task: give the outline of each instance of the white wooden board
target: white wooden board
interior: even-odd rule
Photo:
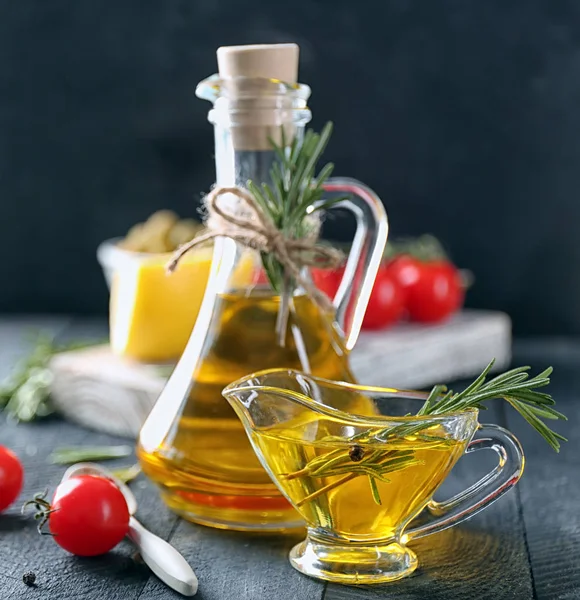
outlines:
[[[464,311],[446,323],[429,326],[405,323],[383,332],[362,332],[351,356],[351,365],[355,374],[361,383],[380,386],[391,386],[401,388],[421,388],[477,375],[495,357],[495,370],[504,369],[509,365],[511,358],[511,320],[505,313],[482,311]]]
[[[383,332],[363,332],[351,357],[353,372],[361,384],[406,388],[420,388],[476,375],[495,357],[497,370],[505,369],[509,365],[511,357],[511,323],[509,317],[502,313],[483,311],[465,311],[445,324],[430,326],[403,324]],[[114,356],[106,345],[56,355],[51,364],[54,375],[52,394],[57,409],[70,419],[90,428],[134,438],[163,387],[166,376],[158,367],[131,362]]]

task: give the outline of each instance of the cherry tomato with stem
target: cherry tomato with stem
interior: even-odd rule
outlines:
[[[62,482],[56,489],[52,503],[48,503],[44,494],[39,494],[24,506],[33,505],[37,510],[36,518],[40,520],[38,528],[41,533],[44,525],[48,521],[50,532],[57,544],[70,553],[80,556],[94,556],[104,554],[116,546],[128,533],[130,516],[126,501],[122,493],[114,483],[106,478],[90,475],[78,475]]]
[[[24,477],[24,470],[22,464],[16,454],[4,446],[0,446],[0,512],[9,507],[17,498],[22,488]]]

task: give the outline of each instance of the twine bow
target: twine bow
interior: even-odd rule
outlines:
[[[315,286],[313,282],[302,274],[301,268],[305,266],[320,266],[333,269],[342,263],[344,256],[340,250],[317,244],[318,227],[314,227],[307,237],[299,239],[287,237],[261,208],[250,193],[240,187],[215,187],[205,198],[207,213],[206,225],[210,231],[196,237],[178,249],[167,266],[169,272],[174,271],[183,256],[191,249],[217,237],[223,236],[231,238],[245,246],[274,256],[284,268],[288,276],[301,286],[318,307],[324,310],[332,310],[333,306],[328,297]],[[234,211],[224,209],[218,200],[225,194],[234,194],[243,204]]]

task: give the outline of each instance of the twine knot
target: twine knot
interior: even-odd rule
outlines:
[[[324,311],[332,310],[333,306],[328,297],[315,286],[313,282],[302,274],[302,267],[309,266],[328,268],[335,268],[343,262],[344,256],[340,250],[317,243],[320,224],[319,220],[314,218],[307,224],[305,236],[298,239],[286,236],[277,226],[249,192],[239,187],[215,187],[204,199],[207,215],[205,223],[208,231],[195,237],[176,251],[167,266],[169,272],[174,271],[182,258],[188,251],[214,238],[223,236],[231,238],[245,246],[262,252],[272,254],[284,268],[288,276],[301,286],[312,300]],[[221,201],[226,194],[232,194],[242,201],[233,208],[224,206]]]

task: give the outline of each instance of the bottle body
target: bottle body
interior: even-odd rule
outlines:
[[[225,528],[271,530],[292,529],[301,525],[299,518],[271,481],[256,457],[240,421],[221,393],[224,387],[240,376],[265,368],[283,367],[314,373],[322,377],[337,380],[354,381],[348,366],[347,353],[328,315],[322,313],[307,295],[300,294],[292,298],[284,348],[278,344],[275,332],[280,299],[267,285],[259,285],[250,290],[244,288],[216,294],[209,321],[199,334],[205,337],[191,375],[192,382],[188,395],[163,440],[153,448],[145,447],[143,434],[138,454],[145,473],[161,487],[164,499],[169,506],[184,517],[197,522]]]
[[[348,364],[348,338],[337,320],[334,308],[323,309],[296,283],[287,291],[283,302],[288,302],[288,317],[280,340],[279,316],[282,298],[263,275],[260,254],[226,237],[218,237],[215,241],[211,272],[200,312],[186,349],[141,431],[138,446],[138,456],[144,471],[160,488],[162,496],[167,505],[188,520],[220,528],[256,531],[282,531],[303,527],[303,522],[260,465],[241,423],[221,392],[229,383],[250,373],[271,368],[294,369],[328,379],[355,382]],[[287,86],[277,81],[243,81],[237,86],[235,100],[210,77],[197,94],[215,103],[209,117],[215,128],[217,186],[246,188],[249,180],[257,184],[271,183],[271,169],[277,158],[270,141],[300,140],[311,115],[305,104],[310,91],[306,86]],[[351,202],[359,227],[359,256],[347,262],[347,270],[363,256],[360,266],[365,275],[356,278],[353,267],[350,278],[358,283],[344,285],[343,296],[362,286],[369,294],[386,238],[386,217],[379,200],[373,196],[372,221],[357,202]],[[239,199],[233,194],[225,194],[224,203],[235,209]],[[364,411],[366,407],[352,405],[353,412]],[[305,268],[302,277],[309,278]]]

